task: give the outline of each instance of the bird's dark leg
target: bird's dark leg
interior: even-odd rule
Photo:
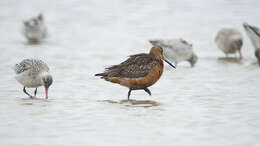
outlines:
[[[37,87],[34,92],[34,97],[36,97],[37,91]]]
[[[134,89],[130,88],[129,87],[128,96],[128,101],[130,99],[131,91]]]
[[[25,87],[24,85],[23,92],[29,96],[31,98],[33,98],[33,96],[32,96],[28,93],[27,92],[25,88]]]
[[[151,91],[147,88],[143,88],[143,90],[149,94],[151,97]]]
[[[128,95],[128,100],[130,100],[131,91],[134,90],[143,90],[149,94],[151,97],[151,91],[147,88],[129,88]]]

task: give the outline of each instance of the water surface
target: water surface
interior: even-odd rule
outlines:
[[[260,69],[255,62],[254,49],[246,36],[242,27],[243,22],[260,26],[259,11],[260,1],[256,0],[220,0],[216,1],[196,0],[173,1],[169,0],[146,0],[138,1],[116,0],[87,1],[83,0],[69,1],[33,0],[9,0],[0,2],[0,35],[0,77],[0,140],[2,146],[32,146],[61,145],[65,146],[78,145],[134,145],[139,146],[150,145],[173,145],[188,146],[192,145],[205,146],[260,146],[260,126]],[[180,63],[176,70],[166,65],[162,78],[151,88],[152,96],[147,95],[144,91],[133,91],[131,97],[134,101],[126,102],[128,89],[115,84],[111,84],[93,76],[96,73],[102,72],[105,67],[123,61],[128,55],[137,53],[148,52],[151,46],[148,42],[149,39],[160,38],[179,38],[183,38],[193,44],[195,50],[199,57],[198,63],[194,68],[190,68],[188,63]],[[14,78],[13,65],[25,58],[40,58],[49,64],[54,78],[54,82],[49,91],[49,100],[44,100],[44,90],[40,87],[38,94],[39,99],[31,100],[22,92],[22,86],[16,82]],[[242,50],[244,57],[242,61],[231,59],[223,59],[224,54],[215,47],[214,40],[215,34],[221,27],[235,27],[243,33],[244,43]],[[49,39],[41,45],[28,45],[21,33],[22,20],[34,16],[41,11],[45,16],[50,34]]]

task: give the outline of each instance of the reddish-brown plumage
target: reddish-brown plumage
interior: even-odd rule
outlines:
[[[104,77],[105,80],[108,81],[115,83],[117,83],[123,86],[130,88],[145,88],[150,86],[154,84],[161,76],[163,72],[163,63],[162,61],[159,63],[160,62],[156,63],[156,64],[146,76],[142,77],[133,78],[125,77]]]
[[[129,98],[131,90],[144,89],[147,93],[151,94],[149,90],[146,88],[151,86],[158,81],[161,76],[163,72],[164,64],[163,65],[163,60],[165,60],[162,55],[163,50],[162,49],[162,48],[158,46],[155,46],[150,49],[150,53],[148,54],[140,54],[132,55],[125,61],[118,65],[110,66],[112,67],[106,68],[106,69],[104,73],[96,74],[96,76],[102,76],[101,78],[105,79],[105,80],[113,83],[117,83],[130,89],[128,94],[128,98]]]

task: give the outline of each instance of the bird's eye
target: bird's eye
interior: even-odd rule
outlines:
[[[43,79],[43,81],[46,85],[47,82],[47,79]]]

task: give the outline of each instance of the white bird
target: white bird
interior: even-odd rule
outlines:
[[[195,65],[198,59],[197,55],[194,52],[192,46],[192,44],[190,44],[186,41],[182,39],[163,40],[162,40],[158,39],[159,40],[152,40],[148,41],[153,45],[155,46],[156,45],[161,46],[163,49],[163,54],[165,57],[166,58],[173,62],[175,62],[177,65],[178,62],[187,61],[191,64],[192,68]]]
[[[240,56],[240,59],[242,59],[242,55],[241,50],[243,44],[243,40],[242,35],[237,29],[229,28],[222,28],[217,34],[216,39],[215,37],[215,42],[218,48],[223,51],[226,55],[227,56],[229,54],[233,54],[237,52],[237,50]]]
[[[23,32],[24,36],[26,37],[30,44],[31,43],[39,43],[47,37],[47,28],[44,22],[44,19],[42,14],[39,14],[37,17],[29,19],[30,20],[24,21],[24,25]]]
[[[26,94],[31,98],[35,97],[37,93],[37,88],[40,86],[44,86],[45,88],[46,99],[48,99],[48,89],[52,83],[53,81],[52,77],[49,71],[49,66],[48,68],[47,64],[40,60],[34,59],[24,59],[23,61],[18,64],[15,65],[14,70],[16,74],[15,79],[24,86],[23,90],[25,94]],[[28,88],[36,88],[33,96],[28,93],[27,92],[25,88],[27,87]]]
[[[258,61],[258,62],[260,66],[260,29],[254,26],[252,26],[246,23],[243,24],[243,25],[246,33],[249,38],[255,49],[255,55]]]

